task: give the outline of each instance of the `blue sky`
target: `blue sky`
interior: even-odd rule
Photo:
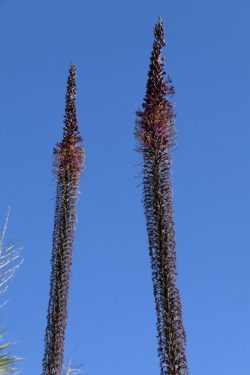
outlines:
[[[7,235],[23,244],[25,261],[9,291],[10,302],[1,312],[1,324],[8,329],[8,338],[16,340],[15,353],[25,358],[20,365],[26,375],[40,374],[48,297],[55,188],[55,179],[52,174],[52,148],[62,135],[65,90],[69,64],[75,62],[78,73],[78,117],[86,151],[86,167],[81,182],[66,345],[66,359],[72,358],[82,365],[87,375],[146,375],[159,374],[156,338],[155,317],[145,223],[141,199],[139,156],[135,151],[134,129],[135,111],[140,107],[144,95],[154,25],[159,15],[165,20],[168,44],[165,50],[166,68],[173,80],[176,91],[176,101],[178,146],[174,152],[173,175],[178,267],[178,279],[183,305],[184,322],[188,338],[187,351],[191,375],[245,375],[249,373],[250,297],[249,289],[250,275],[250,168],[249,91],[250,83],[249,2],[245,0],[182,0],[172,1],[126,0],[87,1],[77,0],[0,0],[0,99],[1,127],[0,167],[1,173],[0,218],[3,225],[9,203],[12,209]]]

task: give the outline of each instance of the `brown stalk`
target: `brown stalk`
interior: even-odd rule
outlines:
[[[67,319],[67,308],[71,270],[74,234],[76,219],[76,209],[80,174],[83,167],[83,148],[81,144],[81,138],[78,128],[76,110],[76,69],[74,65],[71,65],[68,80],[67,87],[63,139],[54,149],[54,164],[56,168],[55,172],[57,177],[56,203],[51,263],[52,267],[50,282],[50,294],[47,318],[47,325],[45,337],[45,351],[43,361],[43,375],[62,375],[64,356],[64,344]]]
[[[143,156],[143,197],[149,243],[149,249],[151,261],[153,286],[156,307],[158,340],[158,352],[160,360],[160,375],[188,375],[188,369],[185,351],[185,345],[186,337],[182,320],[182,312],[179,291],[176,285],[176,249],[173,210],[172,186],[171,179],[171,148],[175,141],[174,112],[171,98],[174,92],[170,79],[165,82],[164,62],[161,53],[165,43],[163,22],[160,18],[154,29],[154,41],[148,77],[146,92],[141,111],[137,111],[136,136],[138,143],[138,150]]]

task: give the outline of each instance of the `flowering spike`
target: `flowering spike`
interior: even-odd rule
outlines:
[[[71,173],[75,174],[79,174],[82,169],[83,159],[83,149],[80,143],[82,139],[80,135],[77,122],[76,105],[76,69],[74,65],[70,66],[68,81],[67,86],[66,101],[64,121],[63,139],[54,149],[54,165],[58,168],[55,172],[59,175],[64,173],[65,168],[71,168]]]
[[[75,100],[76,96],[76,70],[74,65],[71,65],[67,84],[66,103],[63,137],[61,142],[57,144],[54,150],[54,164],[56,168],[57,181],[56,202],[51,263],[52,267],[50,283],[50,294],[47,318],[47,325],[45,337],[45,352],[43,362],[43,375],[61,375],[62,371],[64,355],[64,346],[65,332],[67,320],[67,306],[70,281],[73,247],[74,233],[76,218],[76,209],[80,174],[83,167],[83,149],[77,123],[76,106]]]
[[[175,134],[174,121],[175,115],[171,98],[174,92],[170,79],[164,81],[164,61],[161,55],[162,49],[165,45],[163,20],[159,19],[154,30],[154,40],[147,82],[146,92],[141,111],[137,111],[137,118],[135,135],[138,142],[138,150],[143,154],[143,178],[144,188],[143,197],[149,242],[149,249],[151,261],[153,286],[156,307],[158,339],[158,352],[160,360],[160,375],[188,375],[188,369],[185,351],[185,344],[186,338],[183,326],[181,304],[179,293],[176,283],[176,250],[173,211],[171,172],[171,148],[175,141]]]

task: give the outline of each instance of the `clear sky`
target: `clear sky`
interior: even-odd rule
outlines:
[[[55,178],[52,174],[52,148],[62,135],[65,90],[69,64],[75,62],[78,73],[78,95],[77,99],[79,123],[86,150],[86,168],[81,182],[66,345],[66,359],[72,358],[82,365],[87,375],[159,375],[156,337],[155,316],[145,222],[141,199],[139,156],[135,151],[134,129],[135,113],[142,103],[153,38],[153,27],[159,15],[165,20],[168,45],[164,52],[167,71],[173,79],[176,90],[177,131],[178,145],[174,153],[173,172],[178,268],[178,284],[182,297],[184,321],[188,339],[187,351],[191,375],[248,375],[250,366],[250,140],[249,102],[250,70],[250,3],[246,0],[125,0],[85,1],[79,0],[0,0],[0,104],[1,126],[0,168],[1,172],[0,221],[3,225],[9,203],[12,209],[7,235],[23,244],[25,261],[9,291],[10,302],[1,312],[1,326],[8,328],[8,339],[17,340],[14,352],[25,359],[19,364],[25,375],[40,375],[48,298],[55,189]]]

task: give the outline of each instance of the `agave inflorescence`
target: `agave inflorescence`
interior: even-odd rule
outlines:
[[[164,61],[161,55],[162,49],[165,45],[163,20],[159,19],[155,27],[153,48],[147,82],[146,95],[143,102],[142,110],[137,112],[136,137],[139,143],[138,149],[143,155],[144,206],[149,240],[149,248],[151,260],[153,287],[156,306],[158,339],[158,350],[160,362],[161,375],[188,375],[188,369],[185,351],[185,342],[186,338],[183,326],[181,305],[179,291],[176,285],[176,251],[173,212],[171,175],[171,148],[175,141],[175,132],[174,121],[175,115],[171,98],[174,93],[173,87],[170,79],[164,80]]]
[[[50,285],[50,295],[47,319],[47,325],[45,337],[45,352],[43,362],[43,375],[61,375],[63,367],[65,333],[67,318],[67,306],[71,269],[74,233],[76,218],[76,207],[78,195],[79,181],[80,176],[83,166],[83,159],[84,153],[78,128],[76,110],[76,69],[74,65],[71,65],[68,80],[67,87],[63,139],[54,149],[54,164],[56,168],[55,172],[57,177],[56,203],[51,265],[52,267]]]

